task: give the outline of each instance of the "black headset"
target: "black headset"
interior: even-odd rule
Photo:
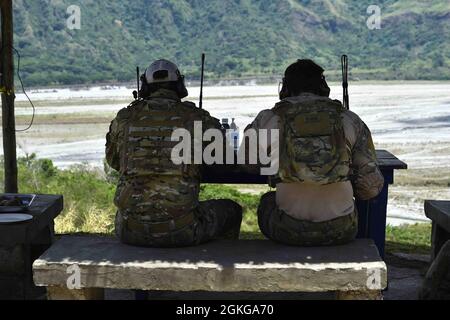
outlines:
[[[293,95],[289,89],[288,83],[285,77],[283,77],[282,80],[282,86],[280,91],[279,89],[279,99],[282,100],[291,96]],[[326,81],[324,76],[322,75],[320,84],[319,85],[319,95],[329,97],[330,91],[330,89]]]
[[[287,82],[285,77],[283,77],[282,80],[282,86],[280,91],[279,89],[279,99],[282,100],[291,96],[290,91],[289,93]]]

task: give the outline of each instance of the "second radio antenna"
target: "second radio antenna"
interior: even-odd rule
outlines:
[[[199,107],[201,110],[203,106],[203,92],[204,74],[205,57],[205,53],[202,53],[201,62],[201,77],[200,90]]]

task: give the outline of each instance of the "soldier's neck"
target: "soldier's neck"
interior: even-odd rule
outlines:
[[[177,101],[181,101],[181,100],[176,92],[174,91],[162,88],[161,88],[150,94],[149,98],[161,98],[172,99]]]

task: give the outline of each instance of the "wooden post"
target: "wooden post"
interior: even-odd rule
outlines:
[[[13,19],[12,0],[0,0],[1,20],[1,26],[0,45],[1,49],[0,68],[1,77],[0,88],[2,99],[2,120],[3,138],[4,160],[4,174],[5,184],[4,191],[8,193],[18,193],[17,174],[16,143],[16,130],[15,125],[14,102],[15,98],[14,89],[14,83],[13,44]]]

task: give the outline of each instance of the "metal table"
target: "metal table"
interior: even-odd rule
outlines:
[[[394,170],[399,169],[407,169],[407,164],[398,159],[392,154],[385,150],[376,150],[379,167],[385,179],[384,187],[377,197],[367,201],[356,200],[356,206],[359,214],[358,225],[359,230],[358,234],[358,238],[369,238],[373,239],[378,248],[380,254],[384,259],[385,239],[388,193],[389,185],[394,183]],[[202,183],[231,184],[268,184],[267,177],[255,174],[240,172],[221,171],[216,169],[210,171],[206,170],[202,173]]]
[[[34,298],[45,292],[40,292],[43,288],[36,288],[33,283],[32,278],[32,263],[49,248],[54,239],[54,219],[59,215],[63,208],[63,197],[60,195],[37,195],[26,214],[32,215],[33,219],[28,222],[13,224],[0,224],[0,299],[27,299]]]

